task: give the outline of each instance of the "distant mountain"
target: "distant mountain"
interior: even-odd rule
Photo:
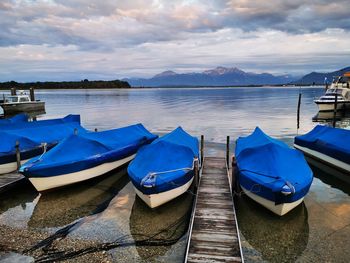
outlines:
[[[148,87],[171,86],[227,86],[250,85],[276,85],[289,83],[296,79],[289,75],[275,76],[268,73],[261,73],[261,74],[245,72],[237,68],[233,68],[217,67],[218,68],[204,71],[200,73],[193,73],[179,74],[173,71],[166,71],[156,75],[150,79],[138,78],[122,79],[134,87]]]
[[[306,75],[300,79],[291,83],[298,85],[321,85],[325,84],[325,78],[327,78],[327,82],[330,83],[331,83],[334,77],[343,75],[346,72],[350,71],[350,67],[347,67],[340,70],[328,73],[323,73],[313,72]]]

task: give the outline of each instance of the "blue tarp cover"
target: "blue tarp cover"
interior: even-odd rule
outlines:
[[[18,121],[23,117],[22,114],[18,115],[12,118],[17,118],[15,117],[20,116],[16,119],[10,122],[2,124],[0,121],[0,131],[4,131],[22,129],[28,129],[41,127],[54,125],[61,124],[72,123],[72,122],[80,124],[80,115],[67,115],[67,116],[63,118],[53,119],[34,121],[26,122],[28,121]]]
[[[27,122],[28,120],[28,116],[26,114],[22,113],[20,114],[18,114],[10,118],[2,119],[0,119],[0,130],[1,128],[1,127],[6,126],[10,124],[19,123]]]
[[[40,177],[53,176],[71,173],[91,168],[104,163],[116,161],[127,157],[135,153],[139,147],[152,141],[158,137],[151,133],[141,124],[137,124],[130,126],[117,129],[99,132],[78,133],[78,135],[72,135],[65,139],[52,149],[41,157],[37,157],[32,159],[22,166],[20,170],[26,177]]]
[[[239,182],[245,188],[258,195],[277,203],[293,202],[306,195],[312,182],[313,176],[312,172],[304,158],[303,154],[296,150],[290,148],[284,143],[270,137],[264,133],[261,129],[257,127],[252,134],[246,137],[241,137],[237,140],[235,153],[236,157],[239,174]],[[287,182],[294,186],[295,190],[295,194],[286,196],[282,195],[280,192]]]
[[[188,182],[193,176],[193,170],[187,169],[182,170],[182,168],[192,168],[194,158],[198,158],[199,150],[198,139],[188,134],[179,126],[177,129],[166,135],[156,140],[149,145],[140,149],[135,159],[130,164],[128,168],[128,173],[135,187],[145,194],[152,194],[167,191],[180,186]],[[152,183],[154,187],[144,187],[143,182],[144,178],[151,173],[159,173],[154,178]],[[166,172],[172,170],[176,170],[178,171]]]
[[[295,137],[295,144],[304,147],[314,150],[349,164],[350,164],[350,130],[329,127],[327,126],[318,125],[308,133],[304,135]]]

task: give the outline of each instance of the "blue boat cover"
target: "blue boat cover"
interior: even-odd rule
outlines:
[[[306,195],[312,182],[313,176],[312,172],[304,158],[303,154],[299,151],[290,148],[284,143],[270,137],[264,133],[261,129],[257,127],[252,134],[246,137],[241,137],[237,140],[235,153],[236,157],[240,184],[246,189],[266,199],[277,202],[275,204],[293,202]],[[282,192],[290,191],[293,194],[285,195]]]
[[[22,129],[28,129],[41,127],[55,125],[59,124],[74,123],[80,124],[80,115],[67,115],[66,117],[57,119],[52,119],[36,121],[20,121],[18,120],[23,118],[23,114],[19,114],[12,118],[10,122],[6,123],[1,123],[0,121],[0,131],[4,131]],[[15,118],[15,120],[12,119]]]
[[[151,143],[151,144],[140,149],[137,154],[135,159],[131,162],[128,168],[128,173],[135,187],[145,194],[154,194],[170,190],[178,187],[186,183],[193,178],[193,163],[195,158],[198,158],[199,154],[199,150],[198,139],[187,134],[180,126],[170,133],[159,138]]]
[[[2,126],[21,122],[27,122],[28,120],[28,116],[24,113],[20,113],[22,114],[18,114],[10,118],[2,119],[0,119],[0,127],[2,127]]]
[[[305,147],[329,156],[346,163],[350,165],[350,130],[329,127],[327,126],[318,125],[308,133],[304,135],[295,137],[295,144],[300,146]]]
[[[21,167],[20,172],[29,177],[48,177],[76,172],[91,168],[104,163],[116,161],[125,158],[134,154],[142,145],[147,144],[158,137],[150,133],[141,123],[127,127],[99,132],[78,133],[78,135],[72,135],[65,139],[51,150],[42,156],[31,159]]]

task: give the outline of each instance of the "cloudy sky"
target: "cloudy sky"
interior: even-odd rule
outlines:
[[[128,77],[149,77],[165,70],[173,70],[180,73],[206,70],[217,66],[238,67],[246,71],[280,74],[288,73],[297,75],[317,71],[333,71],[350,65],[350,21],[348,0],[273,0],[268,1],[228,0],[102,0],[0,0],[0,81],[14,80],[19,81],[100,79],[112,79]]]

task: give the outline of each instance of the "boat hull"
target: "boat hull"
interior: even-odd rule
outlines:
[[[9,162],[11,163],[0,164],[0,177],[3,174],[5,174],[13,172],[17,170],[17,162]],[[29,159],[27,160],[23,160],[21,161],[21,165],[28,161]]]
[[[303,202],[304,197],[301,198],[293,202],[289,203],[284,203],[276,205],[275,202],[264,198],[246,189],[241,185],[241,187],[243,191],[247,196],[253,200],[271,211],[277,215],[282,216],[284,215],[296,207]]]
[[[193,180],[193,176],[188,182],[176,188],[170,190],[155,194],[152,194],[148,195],[143,193],[134,186],[135,191],[138,196],[151,208],[155,208],[174,199],[187,191],[191,185]]]
[[[322,169],[324,168],[324,164],[330,167],[331,168],[335,169],[340,173],[338,177],[348,183],[350,183],[350,164],[341,161],[327,155],[311,149],[295,144],[294,143],[294,147],[302,152],[307,156],[319,162],[313,162],[314,165],[317,166]]]
[[[3,109],[5,115],[10,115],[25,112],[44,112],[45,110],[45,102],[35,101],[31,102],[19,103],[7,103],[1,104],[1,106]]]
[[[45,191],[51,189],[73,184],[97,177],[107,173],[129,162],[134,158],[136,154],[127,157],[113,162],[106,163],[87,169],[76,172],[65,174],[53,176],[43,177],[29,177],[28,179],[39,192]]]
[[[329,102],[325,102],[315,101],[318,107],[320,112],[329,112],[334,111],[334,106],[335,106],[333,101]],[[337,110],[342,110],[349,109],[350,107],[350,101],[345,101],[347,102],[338,102],[337,105]]]

